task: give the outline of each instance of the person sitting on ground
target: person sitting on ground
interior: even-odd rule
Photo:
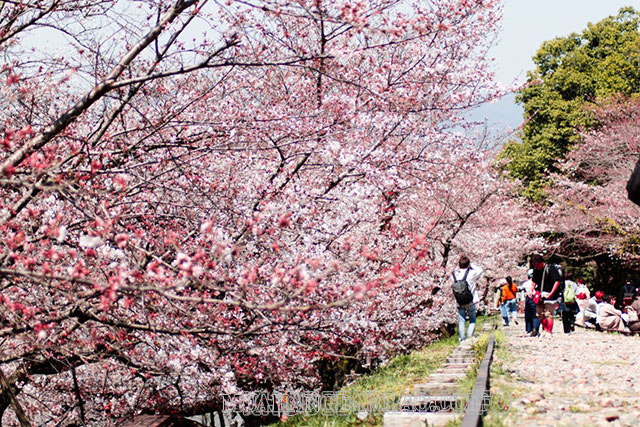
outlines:
[[[584,311],[584,326],[590,328],[594,328],[599,329],[597,322],[599,307],[602,303],[604,294],[602,291],[596,291],[593,297],[589,299]]]
[[[640,333],[640,296],[636,297],[631,306],[627,307],[627,313],[629,317],[628,323],[628,327],[631,332],[636,333]]]
[[[576,299],[579,300],[588,300],[591,296],[590,297],[590,292],[588,288],[585,283],[584,279],[580,278],[577,283],[578,286],[576,292]]]
[[[598,313],[597,322],[602,330],[605,331],[630,332],[629,331],[625,324],[621,311],[615,308],[616,298],[610,295],[607,295],[603,297],[604,302],[599,306]]]
[[[576,292],[576,300],[578,307],[578,312],[576,316],[575,324],[584,327],[584,312],[590,298],[590,292],[584,281],[584,279],[580,278],[577,283],[578,285]]]

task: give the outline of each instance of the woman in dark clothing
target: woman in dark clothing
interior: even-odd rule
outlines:
[[[630,280],[627,280],[620,290],[619,297],[617,301],[618,303],[618,308],[622,310],[623,309],[628,306],[631,306],[634,301],[637,294],[635,286],[633,286]]]

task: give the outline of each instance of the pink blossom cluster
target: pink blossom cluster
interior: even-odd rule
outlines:
[[[603,256],[635,269],[640,261],[637,232],[639,223],[638,207],[627,199],[626,185],[640,153],[640,119],[637,99],[614,99],[602,101],[590,111],[599,124],[596,129],[582,132],[582,141],[574,147],[562,164],[561,174],[552,175],[553,185],[550,190],[553,203],[551,209],[539,221],[557,234],[557,239],[553,242],[560,253],[572,252],[582,254],[587,260]]]
[[[532,242],[526,216],[492,166],[494,152],[472,137],[474,124],[466,122],[464,112],[504,94],[489,70],[488,49],[499,24],[500,4],[495,1],[444,0],[439,2],[268,0],[217,3],[205,1],[127,2],[62,0],[48,8],[6,3],[0,15],[0,45],[3,55],[0,122],[2,126],[0,226],[4,238],[0,244],[0,367],[13,389],[0,391],[0,417],[9,426],[22,416],[8,402],[16,402],[35,425],[110,424],[142,411],[193,413],[219,408],[222,394],[255,390],[328,388],[322,367],[343,358],[371,367],[436,338],[438,329],[455,321],[455,307],[448,286],[458,253],[465,252],[495,277],[510,271]],[[71,35],[61,51],[30,49],[27,41],[46,30]]]

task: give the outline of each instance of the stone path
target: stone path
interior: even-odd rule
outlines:
[[[556,426],[560,425],[629,426],[640,426],[640,337],[600,332],[578,328],[575,333],[567,335],[562,332],[562,322],[557,318],[554,323],[554,335],[537,338],[525,337],[523,323],[503,328],[506,338],[503,348],[495,354],[492,369],[491,388],[493,397],[502,397],[509,408],[501,413],[492,412],[489,418],[500,418],[503,424],[509,426]]]

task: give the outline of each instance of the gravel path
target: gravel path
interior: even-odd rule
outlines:
[[[578,328],[575,333],[567,335],[563,333],[561,319],[555,319],[553,335],[534,338],[524,336],[523,322],[502,329],[506,336],[504,344],[494,357],[491,388],[494,396],[503,398],[508,406],[506,411],[492,411],[488,419],[510,426],[542,426],[575,425],[640,426],[640,337],[600,332]]]

